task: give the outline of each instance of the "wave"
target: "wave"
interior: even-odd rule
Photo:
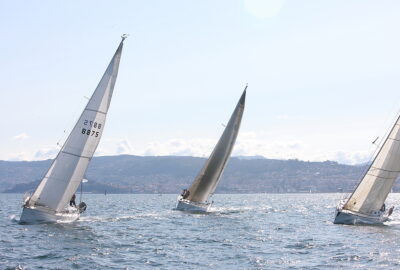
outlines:
[[[90,216],[80,217],[77,222],[113,222],[125,220],[141,219],[146,218],[161,219],[163,216],[159,213],[144,213],[146,214],[126,215],[114,217],[106,216]]]
[[[12,215],[8,217],[10,218],[9,219],[14,223],[19,223],[19,216],[17,215]]]

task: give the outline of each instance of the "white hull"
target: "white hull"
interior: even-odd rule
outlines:
[[[178,197],[178,202],[176,208],[176,210],[192,212],[199,212],[201,213],[208,212],[211,206],[211,203],[202,203],[192,202],[188,200],[183,199],[180,197],[179,199]]]
[[[376,225],[380,225],[387,221],[388,221],[389,217],[388,216],[385,212],[380,212],[375,215],[366,215],[346,210],[341,209],[337,209],[335,215],[334,224],[357,225],[355,224]]]
[[[27,224],[50,223],[69,223],[77,220],[81,216],[78,210],[74,211],[64,212],[56,212],[50,211],[44,208],[37,208],[39,207],[33,208],[24,207],[19,222],[22,224]]]

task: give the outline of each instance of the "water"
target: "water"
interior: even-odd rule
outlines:
[[[399,269],[400,211],[393,214],[393,220],[385,226],[349,226],[332,224],[334,208],[342,194],[267,194],[245,195],[214,195],[214,206],[210,214],[190,214],[173,210],[177,195],[85,195],[85,200],[88,204],[88,210],[80,220],[71,224],[18,225],[22,194],[0,194],[0,269],[7,269],[335,269],[339,268],[382,269]],[[400,207],[400,194],[391,194],[387,204]]]

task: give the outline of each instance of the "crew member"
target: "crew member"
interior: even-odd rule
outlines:
[[[185,189],[184,189],[181,195],[183,199],[186,199],[189,195],[190,194],[189,190]]]
[[[76,196],[74,193],[70,200],[70,204],[69,202],[70,206],[72,206],[76,207],[76,203],[75,200]]]

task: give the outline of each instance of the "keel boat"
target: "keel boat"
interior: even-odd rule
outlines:
[[[86,210],[86,204],[82,201],[77,207],[74,202],[71,206],[69,201],[71,200],[82,181],[90,161],[93,156],[98,145],[104,129],[106,118],[113,92],[118,72],[123,45],[126,35],[123,35],[120,43],[114,55],[98,85],[64,144],[45,175],[32,195],[26,195],[24,198],[23,208],[19,223],[26,224],[39,223],[72,222],[78,219],[81,213]]]
[[[374,158],[373,161],[367,169],[358,185],[352,194],[346,199],[339,202],[335,213],[334,224],[381,224],[388,220],[393,211],[393,207],[387,210],[385,203],[386,199],[392,188],[394,183],[400,172],[400,116],[399,116],[390,131]]]
[[[239,130],[244,110],[247,86],[246,86],[227,125],[226,126],[223,133],[210,156],[202,169],[190,187],[184,190],[178,198],[176,209],[179,210],[193,212],[205,212],[209,211],[211,204],[208,200],[215,190],[228,161],[235,143]]]

